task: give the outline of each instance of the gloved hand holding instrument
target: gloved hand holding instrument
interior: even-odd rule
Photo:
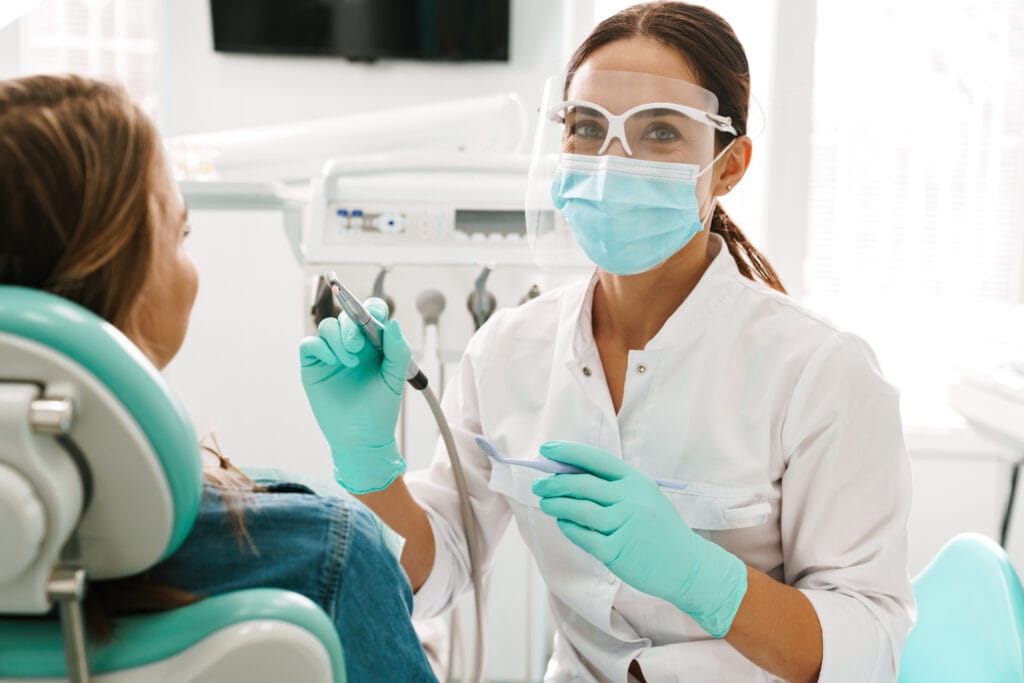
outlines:
[[[371,298],[366,301],[366,308],[380,325],[379,336],[382,348],[378,349],[368,342],[360,326],[348,315],[326,318],[319,325],[317,337],[308,337],[300,343],[301,378],[315,417],[330,446],[335,468],[335,479],[350,492],[361,494],[386,489],[406,468],[394,437],[411,352],[396,321],[388,319],[387,305],[381,300]]]
[[[555,474],[534,482],[532,491],[541,498],[540,506],[545,513],[556,518],[559,528],[568,539],[599,560],[624,582],[643,592],[666,600],[695,619],[710,635],[721,638],[728,632],[747,588],[747,566],[739,558],[695,533],[680,516],[674,505],[651,478],[612,454],[599,448],[571,442],[546,442],[539,450],[544,457],[583,469],[586,473]]]

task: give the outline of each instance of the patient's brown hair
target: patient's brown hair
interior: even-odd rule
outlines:
[[[123,324],[145,279],[153,245],[153,228],[149,220],[149,172],[160,140],[153,126],[122,89],[99,81],[77,77],[40,76],[0,82],[0,282],[43,289],[76,301],[117,326]]]
[[[153,260],[155,224],[150,212],[151,172],[157,160],[160,138],[152,123],[119,86],[78,76],[37,76],[0,82],[0,284],[38,288],[70,299],[124,330]],[[93,636],[102,641],[110,636],[111,615],[171,608],[196,601],[197,597],[169,586],[154,584],[144,575],[91,584],[85,606]],[[240,544],[247,539],[244,524],[245,493],[261,489],[224,458],[215,443],[203,445],[204,450],[216,456],[218,464],[204,473],[206,483],[221,490]]]

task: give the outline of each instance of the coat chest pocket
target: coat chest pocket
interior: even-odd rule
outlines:
[[[672,501],[683,520],[694,530],[716,531],[746,528],[763,524],[767,521],[772,509],[767,496],[767,487],[757,486],[725,486],[690,481],[684,490],[661,488],[668,498]]]
[[[500,463],[493,463],[488,485],[490,489],[506,497],[511,503],[528,508],[540,509],[539,497],[532,492],[532,486],[535,481],[550,475],[529,468],[515,467]]]

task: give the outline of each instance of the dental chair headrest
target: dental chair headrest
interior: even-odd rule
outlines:
[[[185,412],[155,367],[120,331],[79,305],[38,290],[0,285],[0,397],[0,479],[6,471],[9,486],[1,489],[37,499],[33,505],[43,512],[45,532],[31,563],[18,577],[0,578],[0,610],[15,611],[41,611],[40,583],[61,555],[76,555],[92,579],[112,578],[141,572],[174,552],[190,531],[198,511],[202,491],[201,464],[197,440]],[[66,439],[29,427],[29,418],[10,411],[34,392],[36,398],[70,398],[75,412]],[[17,539],[35,529],[37,514],[27,516],[20,528],[29,531],[7,534]],[[78,549],[64,545],[73,530]]]

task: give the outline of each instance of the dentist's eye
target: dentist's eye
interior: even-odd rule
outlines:
[[[657,125],[650,127],[644,137],[647,140],[654,142],[671,142],[681,139],[678,133],[673,127],[662,125]]]
[[[572,136],[579,138],[584,138],[591,139],[604,137],[604,132],[603,128],[593,121],[583,121],[577,123],[572,126],[571,131]]]

